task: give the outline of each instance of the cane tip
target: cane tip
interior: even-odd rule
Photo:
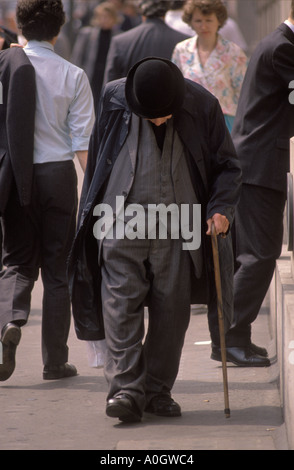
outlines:
[[[225,409],[224,412],[226,416],[226,418],[230,418],[230,409]]]

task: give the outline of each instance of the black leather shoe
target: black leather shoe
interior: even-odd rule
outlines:
[[[54,380],[63,378],[72,377],[77,375],[77,370],[75,366],[71,364],[67,363],[60,365],[48,366],[44,366],[43,373],[43,379],[46,380]]]
[[[250,343],[250,350],[255,354],[260,355],[258,356],[268,357],[268,353],[266,349],[262,347],[260,347],[252,343]]]
[[[107,401],[106,412],[107,416],[112,417],[118,418],[123,422],[129,423],[133,422],[137,422],[141,421],[141,414],[133,399],[129,394],[121,393],[112,398]]]
[[[161,394],[154,396],[144,410],[148,413],[152,413],[158,416],[173,417],[181,416],[181,410],[180,405],[173,400],[169,395],[165,394]]]
[[[226,356],[227,362],[230,362],[238,366],[243,367],[266,367],[270,366],[270,362],[268,358],[255,354],[251,351],[250,346],[242,348],[240,347],[230,347],[226,348]],[[211,359],[218,361],[222,361],[220,348],[212,347]]]
[[[12,323],[8,323],[2,330],[1,342],[3,347],[3,352],[2,365],[0,362],[0,381],[5,381],[11,376],[14,371],[15,367],[15,358],[17,345],[19,344],[21,337],[21,329],[16,325]]]

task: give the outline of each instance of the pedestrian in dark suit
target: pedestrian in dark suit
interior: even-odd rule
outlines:
[[[112,39],[108,54],[104,77],[104,83],[120,78],[125,77],[132,66],[140,60],[149,56],[153,56],[171,59],[173,50],[176,44],[188,38],[189,36],[175,30],[168,26],[164,21],[164,17],[170,6],[170,2],[163,0],[141,0],[137,3],[143,19],[140,25],[126,32],[120,34]]]
[[[16,350],[21,337],[21,327],[26,324],[30,311],[31,293],[40,269],[44,288],[42,311],[42,337],[43,379],[57,379],[76,375],[77,371],[74,365],[68,363],[68,350],[67,341],[70,324],[70,300],[66,272],[66,262],[75,231],[77,203],[77,177],[73,160],[76,152],[82,165],[86,165],[88,143],[94,120],[93,99],[89,82],[84,71],[66,61],[54,52],[54,45],[65,18],[61,0],[19,0],[16,12],[19,27],[28,42],[25,48],[16,47],[0,53],[0,79],[3,85],[3,103],[0,107],[1,164],[0,169],[0,203],[1,219],[4,238],[3,249],[3,269],[0,274],[0,337],[3,348],[3,362],[0,366],[0,381],[7,380],[14,371]]]
[[[287,191],[287,173],[289,169],[289,140],[294,134],[294,108],[289,101],[289,84],[294,78],[294,1],[292,1],[292,11],[289,19],[261,41],[252,55],[242,89],[232,136],[235,147],[242,166],[243,178],[241,197],[236,213],[235,225],[236,237],[236,271],[234,279],[234,319],[232,327],[227,335],[226,342],[228,347],[227,358],[236,364],[242,366],[268,366],[270,362],[265,349],[251,343],[251,326],[258,314],[271,282],[276,262],[281,252],[283,232],[283,216]]]
[[[111,2],[101,2],[94,10],[90,26],[84,27],[79,31],[74,45],[71,57],[71,62],[84,70],[88,77],[91,85],[94,101],[95,110],[96,109],[102,87],[106,60],[112,36],[118,34],[119,16],[116,8]]]
[[[100,340],[105,336],[107,348],[104,370],[109,386],[106,414],[124,421],[139,421],[144,410],[162,416],[180,416],[181,408],[170,395],[177,375],[185,333],[189,323],[191,303],[208,303],[214,326],[217,310],[210,237],[213,220],[219,237],[225,312],[230,315],[233,290],[233,259],[230,231],[239,194],[241,175],[239,163],[217,99],[198,84],[185,80],[177,66],[167,59],[157,58],[146,58],[136,64],[125,78],[110,82],[105,86],[89,148],[89,158],[81,198],[78,230],[70,257],[69,272],[73,311],[77,336],[84,340]],[[183,225],[191,227],[195,224],[201,234],[201,242],[183,247],[184,233],[178,234],[172,228],[179,228],[179,219],[171,226],[160,214],[153,225],[148,225],[155,207],[173,208],[175,215],[183,203],[188,205],[191,217]],[[127,212],[139,210],[138,204],[143,211],[142,218],[133,227]],[[148,305],[148,329],[144,345],[144,305]],[[99,218],[100,206],[114,215],[105,222]],[[191,214],[197,204],[202,206],[198,221]],[[100,223],[107,226],[101,235],[98,229]],[[122,233],[129,229],[128,236]]]
[[[17,43],[18,39],[16,33],[0,25],[0,50],[4,50],[9,48],[11,43]],[[1,223],[0,225],[0,271],[2,268],[2,240],[3,242]],[[0,104],[3,104],[3,84],[1,84]],[[4,142],[1,138],[0,142]],[[1,109],[0,112],[1,114]]]

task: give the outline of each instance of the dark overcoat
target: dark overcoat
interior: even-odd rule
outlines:
[[[22,206],[29,205],[31,198],[33,168],[34,138],[36,95],[35,72],[34,68],[23,50],[19,46],[0,52],[0,79],[2,92],[3,94],[0,106],[0,216],[4,212],[10,193],[12,185],[16,185],[20,202]]]
[[[125,78],[107,84],[100,102],[99,111],[90,141],[88,161],[81,197],[77,232],[69,260],[69,278],[76,332],[79,339],[96,340],[103,338],[104,333],[101,309],[100,280],[101,276],[98,264],[98,244],[93,234],[93,227],[96,220],[93,216],[93,209],[102,199],[111,170],[130,129],[131,113],[125,99]],[[239,163],[217,99],[198,84],[185,79],[186,87],[185,100],[180,110],[174,116],[174,124],[184,147],[193,185],[200,203],[203,217],[202,230],[202,246],[205,265],[202,278],[196,281],[194,287],[197,297],[193,297],[192,303],[209,303],[210,299],[215,298],[213,291],[213,273],[211,259],[211,246],[210,237],[205,236],[206,220],[216,213],[225,214],[232,225],[235,207],[238,201],[241,181],[241,172]],[[230,236],[221,240],[220,255],[223,259],[224,281],[223,287],[227,316],[232,316],[232,305],[233,261]]]
[[[287,173],[289,169],[289,158],[290,140],[294,135],[294,105],[290,97],[294,87],[294,34],[288,26],[283,23],[260,42],[251,56],[242,88],[232,132],[232,137],[242,169],[242,177],[243,183],[260,186],[287,193]]]
[[[130,68],[145,57],[154,56],[171,59],[174,48],[176,44],[190,37],[170,27],[160,18],[152,18],[148,18],[139,25],[125,32],[113,37],[109,48],[105,70],[104,79],[104,83],[121,78],[126,77]]]

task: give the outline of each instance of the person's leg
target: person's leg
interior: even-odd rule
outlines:
[[[141,414],[145,405],[145,363],[143,354],[142,343],[144,335],[144,302],[149,290],[150,285],[146,270],[146,260],[148,256],[149,240],[130,240],[126,239],[120,240],[104,240],[102,251],[102,264],[101,268],[102,278],[101,290],[105,333],[107,348],[104,370],[105,376],[109,385],[108,400],[123,393],[131,396]]]
[[[66,271],[67,261],[75,231],[77,203],[77,178],[73,162],[69,161],[37,165],[36,176],[38,187],[39,202],[41,207],[42,229],[42,243],[41,272],[44,289],[42,323],[42,353],[44,366],[62,366],[68,361],[68,349],[67,342],[70,325],[70,299]]]
[[[245,347],[251,343],[251,325],[256,319],[271,282],[277,260],[281,252],[283,232],[283,219],[285,200],[283,193],[264,188],[248,185],[243,185],[240,202],[237,208],[235,225],[236,233],[236,261],[238,266],[234,278],[234,318],[232,326],[226,336],[226,342],[228,347],[240,346]]]
[[[15,322],[22,326],[27,322],[30,311],[31,294],[34,284],[38,277],[39,269],[39,254],[38,223],[33,212],[31,207],[24,208],[20,205],[16,189],[15,189],[12,194],[2,218],[3,242],[3,269],[0,274],[0,331],[9,322]]]
[[[2,234],[2,230],[1,217],[0,219],[0,271],[1,271],[3,266],[2,263],[2,242],[3,238]]]
[[[31,206],[24,209],[20,205],[16,189],[14,189],[12,193],[5,212],[2,218],[2,226],[4,238],[3,243],[3,261],[4,267],[0,274],[0,337],[3,349],[3,360],[0,366],[0,380],[7,380],[11,375],[15,368],[15,362],[16,348],[19,343],[21,336],[21,331],[20,327],[26,323],[29,317],[31,300],[31,293],[39,272],[39,250],[38,223]]]
[[[182,249],[182,240],[153,240],[151,244],[149,256],[150,267],[149,268],[152,278],[150,299],[148,303],[149,311],[149,325],[144,347],[147,367],[146,386],[146,403],[154,402],[153,397],[165,395],[169,396],[177,376],[186,332],[190,318],[191,290],[190,291],[192,261],[189,252]],[[167,413],[167,407],[162,405],[165,410],[161,410],[171,416],[174,408],[170,402],[169,407],[171,412]]]

